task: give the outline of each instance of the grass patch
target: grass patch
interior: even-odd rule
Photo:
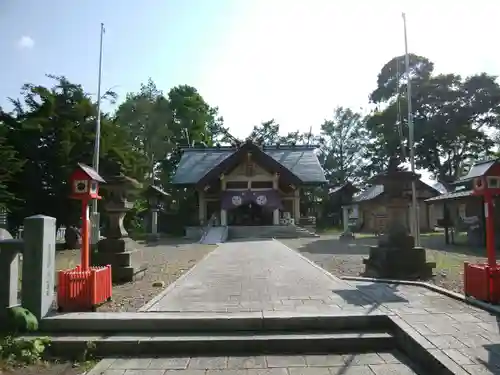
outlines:
[[[4,371],[9,374],[15,375],[38,374],[65,374],[69,375],[85,373],[95,366],[98,360],[92,356],[92,343],[89,343],[88,349],[81,353],[81,358],[75,362],[62,361],[57,358],[46,358],[46,350],[50,345],[50,339],[45,337],[41,337],[30,340],[17,340],[13,333],[8,335],[0,336],[0,374]]]
[[[332,235],[337,234],[341,234],[343,231],[343,229],[338,227],[327,227],[325,228],[316,228],[316,233],[319,234],[324,234],[328,235],[328,234]]]
[[[451,253],[445,251],[441,251],[437,250],[427,249],[426,251],[428,260],[436,263],[436,270],[443,270],[447,272],[455,273],[459,272],[463,272],[463,267],[464,261],[467,261],[468,256],[461,256],[461,254]]]

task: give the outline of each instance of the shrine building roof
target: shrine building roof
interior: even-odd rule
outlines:
[[[472,179],[474,178],[483,176],[488,173],[489,169],[493,166],[499,162],[499,160],[497,159],[489,159],[491,160],[486,160],[477,162],[473,164],[466,176],[462,177],[456,182],[459,183],[463,181]]]
[[[325,175],[315,152],[318,146],[304,145],[281,145],[259,146],[251,142],[247,142],[239,146],[229,146],[194,148],[187,148],[182,150],[182,156],[172,181],[176,185],[192,185],[200,183],[207,176],[217,169],[224,173],[224,168],[228,168],[230,161],[241,154],[242,151],[250,151],[254,154],[259,154],[260,160],[263,164],[268,164],[282,172],[290,174],[294,178],[296,183],[313,185],[327,183]],[[260,164],[257,158],[256,163]]]

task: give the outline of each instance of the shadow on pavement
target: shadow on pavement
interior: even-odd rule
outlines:
[[[298,246],[295,246],[298,251],[314,254],[334,254],[357,255],[368,255],[370,246],[376,245],[377,241],[376,238],[365,238],[349,241],[341,240],[337,238],[320,238],[315,240],[302,243]]]

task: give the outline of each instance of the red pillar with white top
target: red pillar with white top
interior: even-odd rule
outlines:
[[[83,164],[78,164],[78,168],[75,170],[70,179],[71,191],[72,189],[71,199],[81,200],[81,263],[72,269],[58,271],[58,277],[57,300],[59,311],[95,311],[97,306],[111,299],[112,292],[111,269],[110,265],[103,267],[90,267],[89,230],[89,202],[93,199],[101,199],[98,192],[99,187],[99,183],[105,183],[104,179],[92,168]]]
[[[486,240],[487,264],[471,264],[466,262],[464,265],[464,292],[466,296],[472,297],[485,302],[496,304],[500,304],[500,268],[497,264],[495,247],[494,197],[500,194],[500,176],[485,175],[485,176],[476,177],[473,182],[473,195],[481,197],[484,203],[484,212],[485,222]]]

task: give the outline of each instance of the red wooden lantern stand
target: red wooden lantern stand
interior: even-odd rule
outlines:
[[[493,202],[494,196],[500,193],[500,177],[494,176],[475,177],[473,194],[477,196],[482,196],[484,200],[484,209],[486,233],[487,264],[474,264],[464,263],[464,292],[466,296],[470,296],[482,301],[488,302],[494,304],[500,304],[500,266],[496,263],[495,244],[494,203]]]
[[[81,234],[82,241],[81,246],[81,264],[72,269],[59,271],[58,276],[58,282],[57,299],[59,311],[95,311],[97,306],[111,299],[112,291],[111,266],[99,267],[90,267],[89,238],[89,202],[93,199],[102,199],[98,194],[98,182],[104,183],[105,182],[93,168],[83,164],[78,164],[79,168],[73,173],[70,180],[72,188],[72,193],[71,198],[81,200],[82,204],[81,221],[82,219]]]

